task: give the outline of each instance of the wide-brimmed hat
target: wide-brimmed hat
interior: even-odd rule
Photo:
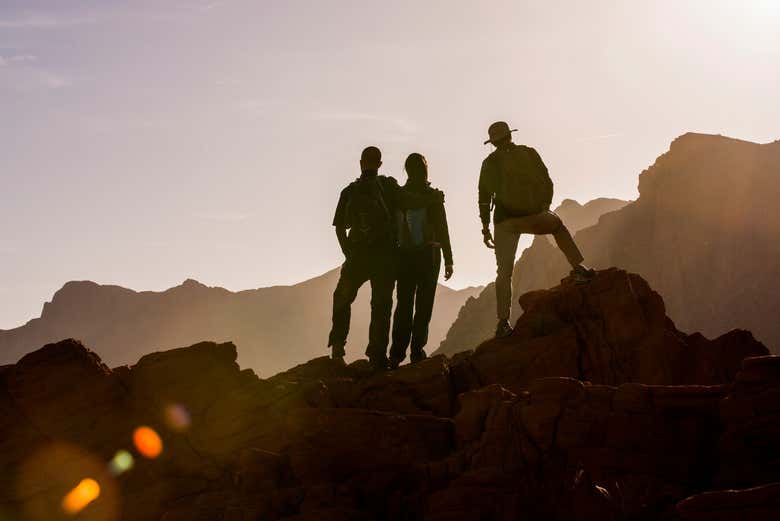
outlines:
[[[507,123],[503,121],[499,121],[490,125],[488,131],[489,139],[484,142],[483,144],[494,143],[508,136],[513,132],[517,131],[517,129],[511,129]]]

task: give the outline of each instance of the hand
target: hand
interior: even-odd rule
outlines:
[[[485,228],[482,230],[483,240],[484,244],[490,249],[494,249],[495,245],[494,240],[489,228]]]
[[[452,276],[454,272],[454,270],[453,265],[445,265],[445,271],[444,278],[445,280],[449,280]]]

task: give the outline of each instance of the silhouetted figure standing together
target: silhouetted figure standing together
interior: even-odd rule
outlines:
[[[411,342],[410,360],[413,364],[427,358],[424,348],[427,343],[429,328],[440,271],[442,254],[445,261],[445,281],[453,275],[453,261],[448,226],[443,201],[437,201],[427,206],[418,208],[400,209],[397,214],[400,251],[397,286],[397,302],[393,320],[392,343],[390,351],[390,367],[395,368],[405,359],[407,348]],[[428,167],[426,159],[421,154],[413,153],[406,160],[405,164],[408,180],[401,189],[403,193],[424,195],[436,192],[428,181]]]
[[[495,249],[497,265],[496,290],[498,323],[495,337],[503,337],[512,334],[512,328],[509,322],[512,298],[512,276],[520,234],[524,233],[535,234],[552,234],[558,246],[565,255],[572,267],[572,275],[577,282],[584,282],[593,277],[594,271],[582,265],[583,257],[568,230],[557,215],[549,210],[553,195],[553,185],[546,167],[538,153],[533,148],[513,143],[510,128],[506,122],[496,122],[488,128],[489,139],[484,144],[492,143],[496,149],[483,161],[479,182],[479,211],[482,224],[483,241],[487,247]],[[493,209],[495,240],[490,231],[490,216]]]
[[[432,200],[444,200],[440,192],[424,196],[404,196],[395,178],[378,175],[378,170],[382,163],[380,150],[372,146],[363,150],[360,161],[361,176],[341,192],[333,223],[345,259],[333,298],[332,327],[329,338],[333,359],[343,361],[351,316],[351,307],[361,286],[368,280],[371,285],[371,319],[368,345],[366,353],[373,367],[378,370],[386,369],[388,364],[387,354],[392,306],[392,296],[396,278],[397,260],[397,233],[395,216],[399,208],[427,204]]]

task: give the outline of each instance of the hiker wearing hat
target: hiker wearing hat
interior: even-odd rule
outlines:
[[[495,337],[504,337],[513,333],[509,321],[512,298],[512,275],[520,234],[527,233],[537,235],[552,234],[558,246],[572,266],[571,274],[575,281],[584,282],[593,277],[595,272],[582,264],[583,257],[568,230],[557,215],[549,210],[553,194],[553,185],[545,165],[536,150],[530,147],[513,143],[510,128],[506,122],[495,122],[488,129],[489,138],[484,144],[491,143],[496,149],[483,161],[479,181],[479,211],[482,224],[483,241],[488,248],[495,249],[497,265],[496,290],[498,323]],[[490,232],[490,222],[492,209],[495,237]]]
[[[416,208],[402,208],[397,214],[398,221],[399,265],[397,280],[397,302],[393,319],[392,342],[390,350],[390,368],[397,368],[406,357],[406,350],[410,346],[410,363],[416,363],[427,358],[424,348],[427,343],[435,296],[443,255],[445,267],[444,279],[448,281],[453,274],[453,257],[445,209],[442,201],[436,201],[429,205]],[[432,194],[436,191],[428,180],[428,164],[424,156],[418,153],[411,153],[404,162],[408,178],[401,191],[406,194]]]
[[[443,203],[443,194],[436,189],[420,194],[402,192],[398,183],[394,178],[377,174],[382,163],[380,149],[371,145],[363,150],[360,161],[361,176],[341,191],[333,222],[338,240],[345,258],[338,283],[333,295],[332,329],[328,338],[333,360],[343,362],[351,315],[351,307],[361,286],[369,280],[371,285],[371,316],[368,345],[366,353],[373,368],[377,370],[387,369],[388,363],[387,353],[392,307],[392,296],[396,281],[398,248],[396,214],[400,209],[426,206],[436,202]]]

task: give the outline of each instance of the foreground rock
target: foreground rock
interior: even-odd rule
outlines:
[[[765,347],[755,340],[749,332],[737,330],[730,332],[711,342],[699,334],[688,335],[678,331],[666,315],[663,300],[641,277],[615,268],[601,272],[592,282],[582,285],[567,283],[553,289],[527,293],[519,299],[524,312],[518,321],[512,337],[484,342],[469,360],[483,381],[498,382],[511,388],[526,388],[532,379],[547,376],[569,376],[593,382],[614,385],[626,382],[638,382],[650,384],[715,384],[733,381],[742,358],[766,353]]]
[[[774,494],[760,491],[702,493],[722,488],[750,489],[780,480],[774,449],[779,441],[774,393],[780,384],[777,359],[747,333],[736,333],[712,342],[677,332],[664,316],[661,299],[639,278],[616,270],[602,273],[590,286],[569,286],[523,297],[525,310],[514,337],[450,359],[440,356],[389,373],[372,375],[364,361],[342,366],[322,357],[265,380],[238,368],[234,344],[205,343],[143,357],[135,366],[108,369],[91,351],[73,339],[49,345],[0,370],[0,467],[11,470],[0,475],[0,516],[24,520],[73,518],[63,511],[63,498],[86,477],[98,481],[101,494],[78,514],[79,518],[101,520],[429,520],[444,521],[534,519],[586,520],[633,519],[704,519],[716,512],[720,519],[745,519],[757,512],[778,513]],[[146,449],[133,443],[134,429],[148,425],[162,437],[163,451],[154,459],[142,457]],[[123,448],[135,456],[132,468],[105,465]],[[737,511],[741,517],[721,517]]]

